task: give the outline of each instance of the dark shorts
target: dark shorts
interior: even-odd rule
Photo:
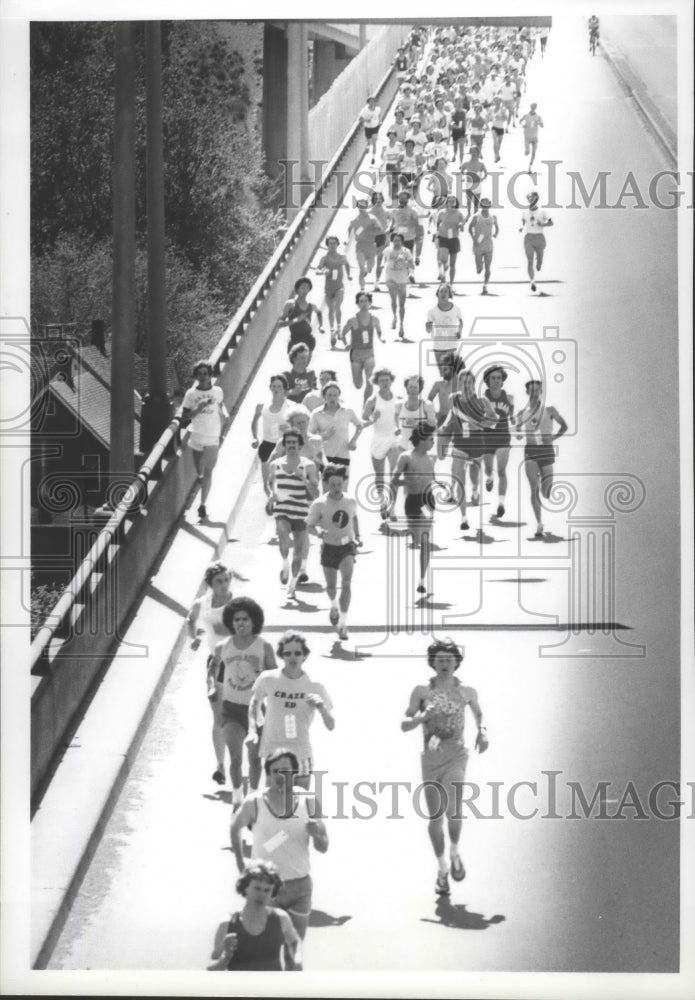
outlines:
[[[290,329],[290,337],[288,345],[288,352],[295,344],[302,343],[306,344],[312,352],[316,349],[316,340],[312,333],[307,330],[305,323],[300,326],[302,327]]]
[[[464,138],[466,133],[465,129],[452,128],[451,135],[452,141],[456,142]]]
[[[499,431],[493,430],[485,430],[485,441],[488,454],[493,452],[499,448],[511,447],[511,437],[509,431]]]
[[[380,248],[384,246],[386,242],[386,234],[380,234],[375,237],[375,247]]]
[[[460,251],[460,239],[457,237],[452,238],[439,236],[438,239],[438,247],[441,249],[447,249],[452,254],[458,254]]]
[[[282,520],[288,523],[291,531],[295,533],[306,531],[307,529],[306,521],[302,519],[292,518],[285,514],[275,515],[277,522]]]
[[[369,361],[375,362],[375,356],[372,348],[361,348],[351,348],[349,354],[350,362],[356,364],[360,364],[364,365]]]
[[[320,562],[322,567],[338,569],[344,559],[351,556],[355,556],[356,551],[354,542],[350,542],[343,545],[334,545],[327,543],[322,544]]]
[[[503,136],[505,133],[505,129],[503,128],[493,126],[492,131],[498,136]]]
[[[403,246],[409,250],[413,252],[415,241],[415,237],[403,240]]]
[[[273,906],[284,910],[291,915],[293,913],[301,917],[309,917],[312,907],[312,881],[309,875],[302,878],[285,880],[273,901]]]
[[[379,130],[379,126],[373,127],[369,127],[365,126],[364,131],[366,139],[369,139],[378,134]]]
[[[480,459],[488,450],[484,434],[480,433],[481,434],[466,438],[454,434],[453,443],[454,450],[461,453],[470,459]]]
[[[553,445],[526,445],[524,455],[525,461],[533,460],[541,467],[554,464],[555,458],[555,450]]]
[[[265,440],[260,442],[258,449],[258,455],[261,462],[266,462],[269,458],[276,446],[276,442],[266,441]]]
[[[433,512],[435,508],[434,501],[431,490],[427,489],[418,493],[411,493],[406,496],[404,509],[406,517],[413,520],[423,520],[423,509],[427,509]]]
[[[222,719],[226,722],[233,721],[240,725],[246,733],[248,732],[249,722],[248,724],[249,714],[248,705],[231,702],[226,700],[222,702]]]
[[[350,458],[345,458],[334,456],[330,456],[326,455],[326,465],[338,465],[349,469],[350,462]]]

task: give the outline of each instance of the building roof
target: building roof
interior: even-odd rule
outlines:
[[[52,379],[49,388],[51,393],[71,411],[75,414],[78,420],[105,448],[110,449],[110,416],[111,396],[109,387],[88,369],[75,366],[72,379],[68,380],[59,375]],[[134,451],[139,448],[141,400],[136,392],[134,398]]]

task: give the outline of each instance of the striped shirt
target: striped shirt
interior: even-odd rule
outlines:
[[[307,489],[307,480],[310,461],[302,457],[295,471],[289,471],[286,466],[286,458],[280,458],[270,463],[274,474],[274,491],[276,500],[273,511],[274,517],[283,516],[292,519],[305,520],[308,514],[310,501]]]

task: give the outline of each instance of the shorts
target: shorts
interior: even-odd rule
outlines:
[[[453,142],[459,141],[465,138],[466,133],[465,129],[452,128],[451,134],[451,138]]]
[[[492,248],[485,250],[480,250],[474,245],[473,251],[475,260],[478,267],[478,271],[480,271],[484,263],[490,264],[492,260],[493,252]]]
[[[470,146],[476,146],[479,150],[482,146],[484,141],[484,134],[471,134],[470,139]]]
[[[190,436],[189,440],[189,444],[192,450],[197,451],[202,451],[207,448],[219,448],[220,441],[219,436],[204,435],[193,431]]]
[[[293,913],[300,917],[309,917],[312,907],[312,891],[313,887],[311,877],[307,875],[303,877],[285,880],[277,894],[272,901],[272,905],[292,914]]]
[[[320,563],[322,567],[330,568],[338,570],[343,560],[350,556],[354,557],[356,553],[355,542],[349,542],[342,545],[335,545],[324,542],[321,548]]]
[[[262,440],[258,447],[258,455],[261,462],[267,462],[269,458],[276,446],[276,442]]]
[[[438,248],[448,250],[450,254],[458,254],[460,251],[460,239],[457,237],[452,238],[448,237],[439,237],[438,238]]]
[[[524,247],[527,258],[531,259],[535,253],[542,252],[546,246],[546,240],[544,234],[540,233],[527,233],[524,237]]]
[[[506,448],[511,446],[511,434],[507,431],[498,431],[494,429],[485,430],[485,441],[488,454],[492,453],[498,449]]]
[[[360,244],[356,246],[355,254],[358,266],[366,265],[371,269],[375,262],[376,256],[376,247],[375,243],[370,244]]]
[[[330,286],[326,285],[324,293],[327,302],[332,302],[336,301],[340,298],[341,302],[344,294],[344,285],[341,284],[336,286]]]
[[[306,329],[306,325],[302,324],[301,328],[293,328],[290,332],[290,337],[288,345],[288,352],[294,346],[299,343],[304,343],[313,352],[316,346],[316,340],[312,332]]]
[[[480,458],[487,452],[487,444],[484,436],[482,433],[473,437],[464,438],[454,434],[453,443],[453,447],[454,453],[458,452],[460,455],[453,454],[456,457],[467,458],[471,460],[475,460]]]
[[[459,814],[462,794],[462,784],[465,780],[465,776],[468,759],[468,751],[461,745],[450,750],[442,749],[432,751],[426,750],[421,754],[422,777],[424,783],[432,783],[439,786],[440,804],[438,812],[442,815],[454,816]]]
[[[434,512],[434,500],[432,496],[431,489],[427,489],[418,493],[414,493],[406,495],[404,509],[406,517],[413,520],[421,520],[423,516],[422,512],[424,508]]]
[[[307,529],[307,525],[305,520],[297,518],[292,518],[285,514],[275,515],[276,521],[284,520],[288,523],[292,532],[295,533],[305,532]]]
[[[222,703],[222,719],[224,723],[232,721],[238,723],[244,730],[248,734],[249,722],[249,705],[237,703],[224,700]]]
[[[349,468],[350,463],[350,459],[341,457],[334,456],[330,456],[326,455],[326,465],[336,465],[344,467]]]
[[[525,461],[534,461],[541,467],[554,464],[555,458],[555,449],[553,445],[531,445],[527,444],[525,447],[524,458]]]
[[[370,449],[371,456],[379,461],[385,459],[388,454],[392,449],[399,448],[401,444],[401,440],[399,436],[394,435],[390,436],[374,435],[371,442]]]
[[[375,356],[372,348],[350,348],[349,357],[351,364],[360,364],[364,365],[369,361],[375,362]]]
[[[374,127],[370,127],[364,126],[365,139],[369,139],[378,134],[379,130],[379,126]]]
[[[492,126],[492,130],[496,135],[502,137],[505,133],[505,129],[503,128]]]
[[[384,247],[386,242],[386,234],[380,234],[375,237],[375,247],[378,249]]]

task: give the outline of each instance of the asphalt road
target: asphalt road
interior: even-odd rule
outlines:
[[[305,962],[310,970],[673,971],[679,967],[678,825],[651,817],[640,821],[623,802],[622,819],[571,819],[570,782],[577,782],[590,799],[598,781],[610,782],[607,811],[614,816],[631,781],[644,804],[656,781],[679,778],[679,598],[676,219],[672,212],[619,197],[629,171],[647,200],[650,180],[664,164],[605,62],[585,53],[582,21],[569,18],[554,25],[546,58],[532,63],[526,100],[537,101],[545,124],[538,155],[559,165],[542,164],[536,181],[544,201],[555,168],[557,206],[539,296],[528,291],[518,216],[505,185],[516,171],[518,198],[530,187],[518,130],[504,137],[499,228],[490,297],[480,297],[467,241],[461,256],[458,290],[470,349],[491,357],[520,319],[539,344],[545,328],[559,328],[563,358],[546,351],[551,400],[571,423],[555,468],[575,506],[547,514],[550,538],[539,544],[515,450],[507,518],[491,525],[489,496],[464,534],[453,515],[437,515],[432,595],[417,603],[405,543],[382,535],[376,513],[363,513],[364,548],[357,561],[349,642],[339,643],[330,629],[316,552],[298,604],[288,604],[278,581],[279,560],[256,480],[225,556],[248,580],[234,589],[262,600],[271,637],[288,624],[306,627],[312,651],[306,670],[327,685],[335,703],[336,731],[314,730],[315,760],[322,771],[331,847],[314,862],[315,896]],[[187,650],[179,661],[51,961],[51,969],[204,969],[218,920],[236,906],[233,859],[228,849],[229,795],[209,782],[213,764],[203,680],[204,653]],[[492,742],[487,755],[471,754],[469,780],[480,784],[481,813],[466,819],[462,849],[469,877],[453,891],[450,907],[438,906],[433,891],[435,868],[424,822],[411,795],[419,780],[419,737],[398,728],[412,686],[428,675],[424,654],[430,631],[451,631],[466,649],[461,679],[478,688]],[[434,299],[434,249],[428,245],[408,304],[405,344],[387,344],[376,357],[402,377],[417,369],[425,312]],[[374,792],[376,815],[367,820],[355,783],[410,782],[401,793],[401,818],[392,818],[391,788]],[[315,368],[335,363],[348,405],[358,406],[346,355],[321,344]],[[589,191],[599,171],[608,171],[606,207],[582,206],[577,176]],[[567,620],[616,622],[622,629],[537,630]],[[259,376],[258,400],[285,349],[279,341]],[[375,311],[391,341],[387,294],[375,294]],[[550,818],[549,771],[558,771],[557,818]],[[364,442],[355,457],[354,484],[369,472]],[[336,782],[345,782],[345,819],[337,817]],[[477,332],[489,329],[498,335],[487,348],[476,347]],[[522,364],[508,386],[522,400]],[[335,231],[345,231],[350,211],[336,216]]]

